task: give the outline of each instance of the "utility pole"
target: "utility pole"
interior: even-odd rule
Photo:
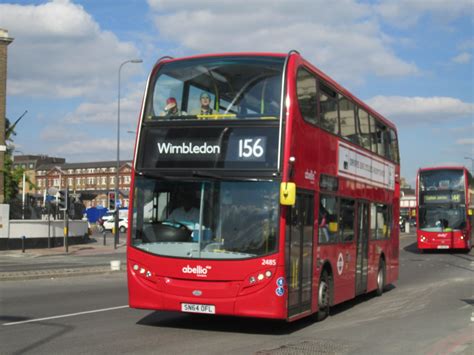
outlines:
[[[8,37],[8,31],[4,29],[0,29],[0,171],[3,171],[4,167],[5,156],[6,148],[5,135],[6,113],[6,92],[7,70],[7,47],[14,39]],[[5,198],[4,193],[4,174],[0,172],[0,204],[4,203]]]
[[[133,63],[137,64],[143,62],[142,59],[133,59],[124,61],[120,64],[118,72],[118,97],[117,120],[117,149],[116,170],[115,191],[116,205],[120,200],[120,191],[119,180],[120,176],[119,172],[120,168],[120,102],[121,80],[121,70],[124,65],[128,63]],[[116,206],[114,224],[114,248],[116,249],[119,242],[119,206]]]

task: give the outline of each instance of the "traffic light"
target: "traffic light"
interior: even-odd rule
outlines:
[[[58,204],[59,210],[64,211],[66,211],[68,208],[68,190],[66,189],[62,189],[58,191]]]
[[[116,193],[113,191],[108,193],[108,207],[109,211],[115,211],[116,209]]]

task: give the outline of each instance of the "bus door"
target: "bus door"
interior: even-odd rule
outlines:
[[[314,210],[314,193],[297,191],[295,206],[287,208],[286,229],[286,273],[288,285],[288,317],[290,317],[311,310],[312,280],[313,240]]]
[[[367,289],[368,258],[369,227],[369,204],[366,202],[359,202],[357,210],[357,246],[355,279],[356,295],[359,295],[365,293]]]

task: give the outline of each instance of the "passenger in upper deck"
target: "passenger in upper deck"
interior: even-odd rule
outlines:
[[[178,105],[176,99],[173,97],[171,97],[166,100],[166,105],[162,114],[162,116],[177,116],[186,115],[186,112],[182,112],[178,109]]]
[[[214,114],[213,113],[213,111],[210,105],[211,105],[211,100],[210,96],[207,92],[203,91],[200,95],[200,111],[195,114],[206,115]]]

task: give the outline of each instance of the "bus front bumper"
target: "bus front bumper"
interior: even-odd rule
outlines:
[[[191,280],[174,280],[164,277],[149,278],[128,268],[128,277],[129,303],[130,308],[196,313],[277,319],[287,319],[286,309],[287,287],[284,287],[284,294],[281,293],[281,288],[272,280],[263,287],[258,288],[254,291],[242,289],[242,282],[198,282]],[[171,288],[170,284],[177,284]]]

